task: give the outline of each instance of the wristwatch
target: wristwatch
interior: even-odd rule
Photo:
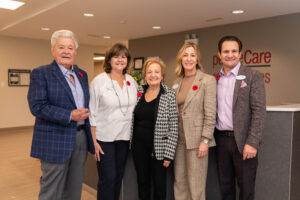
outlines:
[[[208,144],[209,143],[209,139],[206,139],[206,138],[202,140],[205,144]]]

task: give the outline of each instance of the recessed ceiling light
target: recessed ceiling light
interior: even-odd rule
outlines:
[[[157,30],[161,29],[161,27],[159,26],[153,26],[152,29]]]
[[[51,29],[47,27],[44,27],[40,29],[43,31],[49,31]]]
[[[100,60],[104,60],[106,58],[103,56],[97,56],[92,59],[94,60],[98,60],[96,61]]]
[[[232,14],[237,14],[235,15],[239,14],[243,14],[244,12],[244,10],[234,10],[233,9]]]
[[[8,9],[10,10],[14,10],[25,4],[24,2],[9,0],[3,0],[1,1],[0,2],[0,8]]]
[[[87,17],[93,17],[95,15],[92,13],[84,13],[83,15]]]
[[[103,36],[104,39],[110,39],[112,37],[110,36]]]
[[[122,24],[126,24],[126,20],[121,20],[120,23]]]

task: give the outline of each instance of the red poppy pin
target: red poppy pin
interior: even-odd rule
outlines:
[[[83,77],[83,74],[80,72],[78,72],[78,75],[81,77]]]
[[[128,81],[126,82],[129,87],[130,85],[132,84]]]
[[[142,96],[142,92],[138,92],[137,95],[137,97],[141,97]]]
[[[216,76],[216,80],[219,80],[220,76],[220,74],[217,74]]]
[[[198,89],[198,86],[196,85],[195,84],[192,88],[194,91]]]

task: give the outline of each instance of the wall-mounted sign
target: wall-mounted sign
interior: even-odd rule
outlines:
[[[264,52],[259,52],[253,51],[249,49],[245,51],[244,51],[241,56],[241,63],[249,67],[271,67],[271,52],[268,51]],[[218,56],[214,54],[213,59],[213,67],[218,66],[216,65],[221,65],[221,62]]]
[[[8,86],[29,86],[30,80],[30,76],[31,70],[21,69],[8,69]]]
[[[249,67],[257,67],[262,68],[271,67],[271,63],[272,55],[270,51],[257,51],[248,49],[243,52],[242,52],[240,60],[243,65]],[[213,55],[213,63],[212,61],[213,72],[214,76],[216,74],[220,71],[221,65],[222,67],[221,61],[217,55]],[[267,83],[267,84],[271,82],[271,73],[269,72],[266,72],[262,73],[265,83]]]

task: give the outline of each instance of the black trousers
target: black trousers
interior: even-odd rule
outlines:
[[[227,136],[217,130],[215,132],[215,137],[217,145],[217,162],[220,185],[222,196],[222,200],[236,200],[236,185],[235,181],[236,179],[240,190],[239,193],[239,200],[254,200],[256,174],[258,163],[257,155],[255,158],[243,160],[243,156],[238,150],[235,140],[234,136]]]
[[[98,175],[99,177],[97,192],[97,200],[119,200],[121,186],[127,157],[128,153],[129,145],[129,141],[121,141],[107,142],[97,141],[100,145],[105,154],[100,154],[100,162],[97,162]]]
[[[135,167],[137,174],[138,190],[139,200],[151,200],[151,183],[153,180],[153,199],[158,200],[166,200],[166,177],[167,169],[163,165],[163,160],[157,160],[152,153],[153,149],[152,145],[142,142],[144,141],[139,141],[133,140],[132,147],[132,151],[133,159]]]

